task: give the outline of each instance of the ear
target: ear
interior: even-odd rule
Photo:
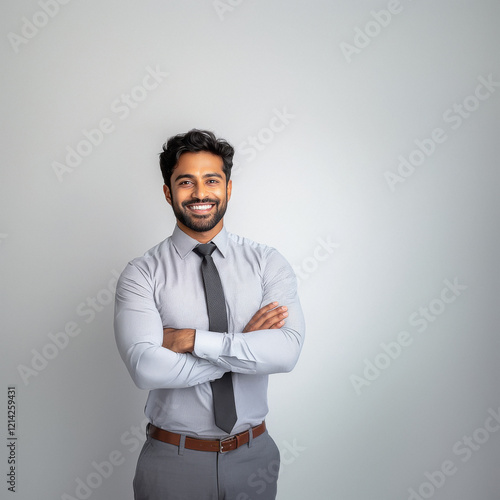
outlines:
[[[172,205],[172,201],[171,192],[168,186],[167,185],[163,185],[163,190],[165,197],[166,201],[171,205]]]
[[[229,201],[231,197],[232,189],[232,180],[229,180],[228,184],[227,185],[227,201]]]

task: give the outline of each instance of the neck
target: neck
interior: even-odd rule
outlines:
[[[223,220],[220,220],[211,230],[204,232],[198,232],[191,229],[186,226],[181,222],[177,220],[177,224],[182,231],[192,238],[196,240],[200,243],[207,243],[213,239],[223,228]]]

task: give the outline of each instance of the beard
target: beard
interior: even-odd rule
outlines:
[[[179,206],[172,196],[172,206],[176,219],[190,229],[197,232],[207,232],[214,228],[224,216],[227,209],[227,197],[224,201],[219,201],[207,198],[201,199],[194,199],[183,202],[181,206]],[[213,203],[214,207],[210,214],[203,215],[191,213],[186,206],[194,203],[204,204],[205,203]]]

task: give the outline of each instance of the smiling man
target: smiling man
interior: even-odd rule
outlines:
[[[266,427],[268,374],[290,371],[296,364],[304,339],[304,321],[297,293],[296,279],[291,267],[276,249],[227,232],[222,222],[232,191],[231,170],[234,151],[231,145],[207,131],[193,130],[168,139],[160,156],[165,198],[172,208],[178,222],[171,236],[128,264],[118,281],[115,308],[115,337],[119,351],[136,386],[150,391],[145,410],[149,421],[147,438],[138,460],[134,482],[135,500],[166,500],[170,499],[203,500],[270,500],[275,498],[279,466],[279,452]]]

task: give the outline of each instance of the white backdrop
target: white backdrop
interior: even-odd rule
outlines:
[[[500,418],[498,316],[498,146],[500,89],[499,37],[500,4],[494,0],[287,1],[227,0],[169,1],[25,0],[1,6],[3,89],[1,93],[3,149],[0,232],[2,329],[7,348],[1,351],[2,498],[131,500],[131,483],[143,434],[145,393],[134,386],[115,348],[112,326],[114,281],[125,264],[171,234],[175,218],[163,198],[158,155],[166,138],[194,127],[211,129],[237,148],[233,195],[225,222],[228,230],[277,247],[296,268],[307,325],[307,338],[301,358],[293,373],[271,376],[269,428],[283,455],[278,499],[398,500],[403,499],[499,499]],[[253,500],[265,485],[265,478],[260,478]]]

